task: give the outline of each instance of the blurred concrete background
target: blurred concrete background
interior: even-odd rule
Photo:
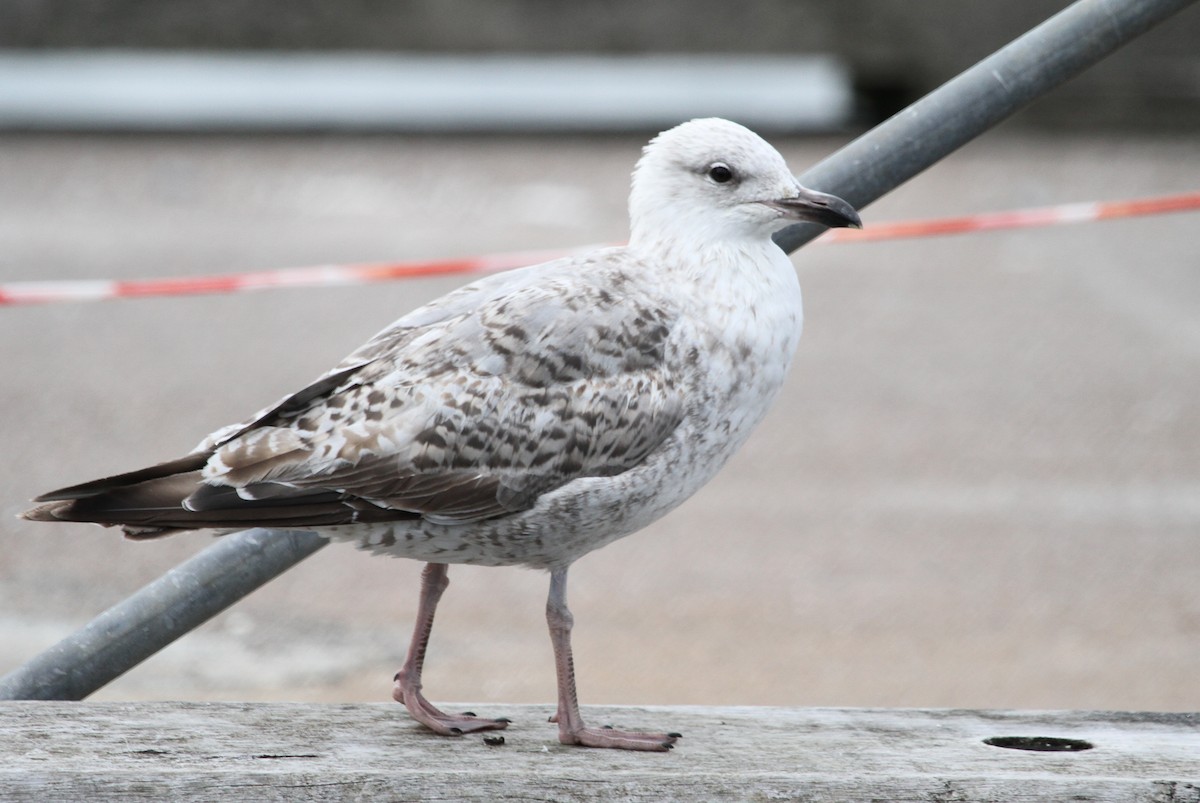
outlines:
[[[859,119],[869,122],[896,111],[1067,5],[1066,1],[1012,0],[1001,2],[942,0],[902,3],[891,0],[747,0],[743,2],[652,0],[580,0],[566,4],[541,0],[349,0],[340,3],[213,0],[200,4],[183,0],[22,0],[0,4],[0,48],[32,50],[113,48],[224,51],[504,54],[637,54],[772,55],[829,54],[844,63],[854,77],[860,101]],[[1127,48],[1073,81],[1024,115],[1025,124],[1064,126],[1119,126],[1200,125],[1200,14],[1192,8],[1145,36],[1137,47]]]
[[[585,702],[1200,710],[1200,317],[1200,276],[1194,213],[1089,225],[865,245],[809,246],[794,258],[806,293],[807,329],[788,388],[765,425],[712,485],[665,520],[580,561],[571,578],[580,689]],[[324,263],[455,256],[623,239],[628,174],[650,130],[601,137],[0,135],[0,280],[187,275]],[[461,283],[451,278],[366,287],[18,308],[0,310],[4,459],[0,468],[0,673],[12,668],[211,541],[203,532],[140,545],[93,527],[36,525],[13,520],[28,498],[46,489],[175,456],[206,434],[311,379],[393,318]],[[1185,75],[1197,54],[1177,38],[1198,25],[1194,8],[1105,65],[1179,91],[1169,99],[1107,79],[1088,90],[1083,78],[866,210],[870,222],[1180,192],[1200,187],[1200,158]],[[316,4],[290,4],[263,18],[236,4],[210,4],[201,18],[183,4],[7,3],[0,29],[3,46],[322,47],[561,48],[722,50],[742,27],[721,8],[684,23],[662,4],[556,4],[455,4],[459,18],[420,3],[354,5],[374,24],[354,26]],[[98,698],[386,700],[412,624],[419,565],[368,557],[335,544],[104,690]],[[554,677],[542,611],[547,577],[536,572],[455,567],[435,632],[426,682],[431,699],[489,702],[552,702]],[[919,61],[935,84],[1036,22],[1042,5],[926,3],[920,21],[898,19],[900,4],[745,3],[759,46],[876,42],[859,83],[880,82],[905,63],[903,96]],[[837,148],[847,137],[773,138],[797,172]],[[1065,109],[1120,110],[1085,124]]]

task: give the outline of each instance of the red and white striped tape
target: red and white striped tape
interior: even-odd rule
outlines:
[[[524,251],[447,260],[315,266],[223,275],[135,280],[61,280],[0,283],[0,306],[59,302],[240,292],[272,288],[352,285],[423,276],[492,272],[592,250],[596,245],[567,251]],[[1200,208],[1200,192],[1192,193],[1124,201],[1079,203],[939,219],[877,223],[864,230],[836,229],[825,233],[817,243],[862,242],[1044,226],[1196,210]]]
[[[1200,209],[1200,192],[1121,201],[1077,203],[949,218],[874,224],[863,230],[839,229],[829,231],[820,240],[826,242],[857,242],[935,236],[974,232],[1035,227],[1086,222],[1187,211]]]
[[[594,250],[589,247],[581,249],[513,252],[449,260],[309,266],[233,274],[129,280],[59,280],[0,283],[0,305],[35,304],[65,301],[86,301],[157,296],[176,296],[227,293],[287,287],[325,287],[363,284],[398,279],[452,274],[493,272],[537,263],[575,253]]]

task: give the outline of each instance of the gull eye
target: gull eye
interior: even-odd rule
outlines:
[[[724,163],[716,162],[709,166],[707,173],[708,178],[719,184],[725,184],[733,181],[735,177],[732,169]]]

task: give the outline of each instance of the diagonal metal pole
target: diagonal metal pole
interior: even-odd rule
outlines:
[[[326,545],[328,541],[311,533],[253,529],[226,536],[103,613],[81,629],[0,679],[0,700],[81,700]]]
[[[822,162],[800,177],[807,184],[838,195],[863,208],[1039,97],[1197,0],[1080,0]],[[0,699],[81,699],[325,545],[326,541],[312,534],[253,530],[228,536],[102,615],[84,628],[0,680]],[[820,227],[800,225],[781,231],[776,240],[785,251],[792,252],[823,231]]]
[[[1192,0],[1079,0],[808,170],[800,178],[806,185],[836,194],[861,209],[1108,55],[1196,1]],[[825,231],[814,224],[795,224],[774,237],[781,248],[790,253]]]

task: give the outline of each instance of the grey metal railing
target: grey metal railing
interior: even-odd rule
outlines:
[[[806,184],[839,195],[861,209],[1031,102],[1197,0],[1080,0],[801,175]],[[82,629],[0,680],[0,699],[81,699],[325,545],[325,540],[311,534],[251,530],[227,537],[106,612]],[[779,233],[776,240],[785,251],[792,252],[823,231],[820,227],[799,224]]]
[[[275,577],[325,546],[329,541],[310,533],[255,529],[228,535],[93,619],[86,626],[0,679],[0,699],[81,700]]]

